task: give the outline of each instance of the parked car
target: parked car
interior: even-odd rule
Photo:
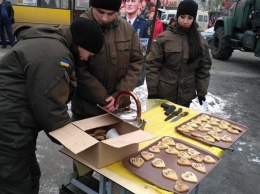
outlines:
[[[202,32],[201,33],[201,34],[207,41],[210,49],[211,47],[213,35],[215,31],[214,32],[214,27],[215,26],[211,27],[206,30]]]

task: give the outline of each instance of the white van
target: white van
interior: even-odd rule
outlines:
[[[160,18],[161,20],[164,24],[169,24],[169,22],[171,18],[175,18],[177,11],[178,10],[165,10],[163,13],[163,10]]]
[[[197,22],[199,26],[198,30],[201,31],[206,31],[204,30],[208,29],[208,24],[209,18],[208,11],[198,10],[197,15]]]
[[[197,15],[197,22],[199,26],[198,30],[201,31],[205,31],[208,27],[208,19],[209,21],[208,11],[206,11],[198,10]],[[174,17],[175,19],[177,12],[177,10],[159,10],[158,8],[158,11],[162,12],[160,17],[161,21],[165,24],[169,24],[170,19]]]

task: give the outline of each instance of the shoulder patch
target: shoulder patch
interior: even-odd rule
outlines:
[[[69,67],[70,65],[69,60],[65,59],[61,59],[60,61],[60,65],[65,67]]]

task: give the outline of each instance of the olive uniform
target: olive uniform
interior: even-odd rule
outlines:
[[[200,36],[201,44],[203,48],[203,52],[202,55],[190,64],[187,63],[189,59],[189,48],[187,35],[179,30],[177,24],[168,27],[167,30],[158,35],[152,45],[151,52],[147,55],[146,62],[146,76],[148,91],[148,96],[152,96],[158,98],[165,99],[184,106],[188,106],[193,98],[197,96],[205,96],[209,85],[210,75],[209,71],[210,71],[212,63],[210,57],[207,42],[202,36]]]
[[[0,61],[0,143],[0,193],[38,194],[39,186],[40,170],[35,156],[36,142],[37,136],[39,131],[44,130],[47,134],[51,131],[61,127],[70,122],[70,117],[68,113],[67,103],[76,86],[75,77],[73,56],[68,48],[72,45],[72,37],[69,28],[61,27],[57,28],[40,27],[28,29],[21,37],[23,39],[17,43]]]
[[[119,92],[124,90],[133,91],[140,76],[143,58],[140,48],[139,36],[134,31],[134,29],[130,26],[128,22],[119,16],[115,16],[117,17],[111,22],[107,24],[101,25],[104,33],[105,41],[104,45],[99,54],[92,57],[92,59],[87,62],[87,67],[85,64],[77,65],[76,72],[78,83],[78,87],[72,101],[72,109],[74,117],[81,119],[99,115],[105,113],[96,105],[99,104],[102,106],[106,105],[105,99],[110,96],[115,97]],[[92,6],[80,17],[84,17],[95,21],[92,11]],[[130,104],[130,100],[129,96],[123,96],[120,99],[120,106],[126,106]]]

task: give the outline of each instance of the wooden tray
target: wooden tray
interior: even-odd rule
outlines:
[[[227,149],[231,147],[244,133],[248,131],[248,128],[247,127],[232,121],[218,117],[203,113],[200,114],[185,122],[175,127],[175,130],[180,133],[191,138],[206,144],[218,147],[223,149]],[[199,127],[202,125],[197,123],[198,127],[193,127],[194,129],[194,131],[186,132],[180,131],[180,127],[187,124],[188,123],[195,119],[198,119],[206,115],[209,116],[211,118],[219,119],[218,123],[222,122],[220,121],[225,121],[231,124],[227,126],[234,126],[238,127],[242,129],[242,131],[239,131],[239,134],[235,134],[230,132],[225,129],[222,129],[222,132],[218,132],[219,137],[223,137],[224,135],[228,135],[232,138],[232,142],[226,142],[221,140],[219,141],[215,140],[215,142],[211,142],[207,141],[200,137],[196,137],[190,134],[193,132],[194,132],[203,136],[207,136],[207,132],[203,132],[199,130]],[[219,127],[217,125],[213,125],[211,124],[212,127],[217,126],[215,127]],[[203,123],[207,123],[207,121],[202,121]],[[210,130],[213,128],[209,128]]]
[[[186,142],[179,139],[174,138],[170,137],[177,143],[181,143],[189,147],[194,149],[199,152],[203,157],[209,155],[215,159],[216,163],[212,164],[200,162],[205,165],[207,171],[206,174],[200,172],[194,169],[190,166],[183,166],[178,164],[177,161],[179,158],[179,156],[166,153],[164,149],[160,149],[160,153],[156,153],[150,152],[154,154],[154,158],[158,158],[162,159],[165,163],[166,167],[165,168],[170,168],[174,170],[178,176],[178,180],[184,182],[191,189],[185,193],[189,193],[208,173],[217,165],[220,160],[221,159],[208,151]],[[149,151],[149,148],[155,145],[160,141],[161,141],[164,137],[151,144],[137,153],[133,154],[125,159],[123,160],[123,164],[133,173],[159,187],[165,190],[172,191],[170,192],[179,193],[173,189],[176,182],[166,178],[162,175],[162,171],[164,168],[157,168],[152,165],[152,159],[148,161],[144,160],[143,165],[139,168],[130,163],[130,158],[138,158],[142,157],[141,154],[142,151]],[[182,180],[181,175],[187,171],[193,172],[196,176],[199,182],[195,183],[189,182]],[[190,160],[191,163],[198,163],[191,159]],[[174,148],[176,146],[169,146]]]

